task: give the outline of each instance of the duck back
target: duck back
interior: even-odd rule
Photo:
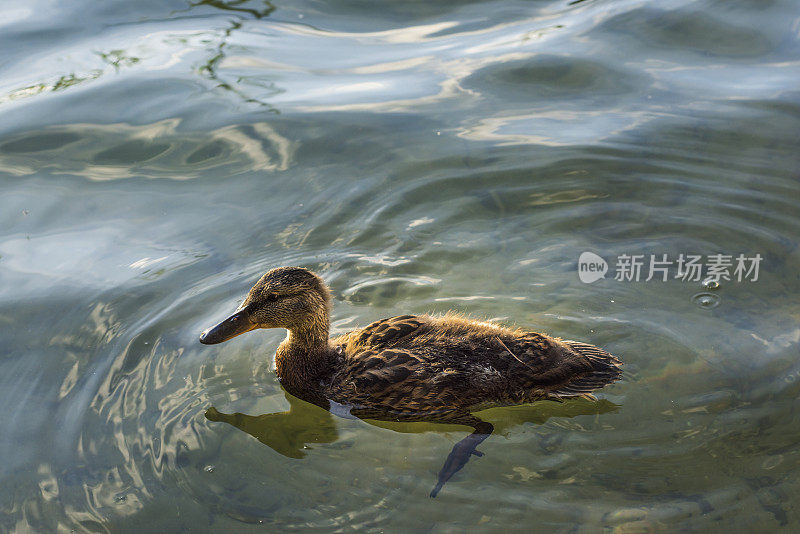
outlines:
[[[441,317],[405,315],[381,320],[336,339],[334,343],[343,356],[338,371],[332,376],[328,386],[331,400],[344,400],[355,405],[377,407],[396,413],[461,411],[483,406],[524,403],[547,397],[580,396],[619,378],[618,360],[603,350],[588,344],[563,341],[538,333],[512,329],[455,315]]]

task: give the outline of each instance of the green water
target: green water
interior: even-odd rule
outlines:
[[[341,532],[754,532],[794,531],[800,523],[799,323],[800,13],[796,1],[560,1],[435,2],[81,1],[54,3],[0,4],[0,473],[0,532]],[[283,331],[258,331],[210,348],[197,343],[199,332],[231,312],[261,272],[283,264],[315,269],[330,284],[334,298],[333,331],[340,333],[390,315],[454,310],[605,347],[625,361],[625,379],[599,392],[600,402],[542,403],[480,412],[497,430],[435,500],[428,497],[447,453],[470,429],[421,423],[379,424],[339,417],[285,396],[271,368]],[[758,280],[724,280],[713,291],[669,273],[669,279],[615,281],[616,259],[621,255],[761,255]],[[610,262],[606,278],[587,285],[578,279],[578,256],[588,250]],[[210,407],[262,417],[254,434],[203,417]]]

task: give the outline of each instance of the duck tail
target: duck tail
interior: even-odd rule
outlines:
[[[567,383],[553,392],[557,395],[564,396],[581,396],[593,399],[590,393],[622,378],[622,372],[620,367],[622,363],[618,358],[598,347],[585,343],[573,341],[563,341],[571,349],[585,357],[593,367],[593,372],[587,375]]]

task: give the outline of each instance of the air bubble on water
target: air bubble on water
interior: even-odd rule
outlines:
[[[701,284],[704,289],[709,290],[715,290],[719,288],[720,286],[719,281],[712,278],[708,278],[704,280],[703,280]]]
[[[207,465],[204,467],[204,471],[208,473],[210,473],[214,472],[215,468],[215,466],[213,465]]]
[[[718,296],[714,294],[710,293],[698,293],[692,297],[692,301],[700,307],[706,309],[711,309],[717,307],[719,304],[720,300]]]

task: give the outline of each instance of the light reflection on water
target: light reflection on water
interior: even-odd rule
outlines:
[[[474,2],[369,6],[350,3],[148,2],[2,8],[4,61],[0,62],[0,324],[3,328],[0,362],[0,530],[154,531],[287,529],[329,531],[357,527],[398,531],[521,530],[585,531],[772,530],[797,524],[797,400],[800,394],[798,280],[797,11],[792,2],[670,2],[653,8],[637,2]],[[527,406],[482,412],[498,431],[434,501],[427,496],[442,461],[465,429],[424,423],[382,424],[339,418],[283,395],[270,362],[283,333],[265,330],[210,349],[197,344],[197,333],[235,306],[261,272],[278,265],[305,265],[323,274],[335,295],[334,334],[396,313],[461,311],[604,346],[625,360],[625,381],[603,390],[601,405]],[[724,281],[714,290],[689,282],[578,282],[575,261],[586,250],[610,260],[622,254],[760,254],[765,258],[758,283]],[[204,418],[210,407],[259,417],[245,431]]]

